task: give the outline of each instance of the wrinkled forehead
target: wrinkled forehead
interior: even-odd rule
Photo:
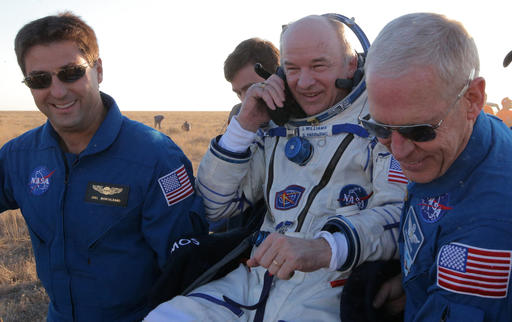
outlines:
[[[25,70],[27,74],[33,71],[52,71],[71,64],[81,64],[87,62],[83,54],[78,47],[73,41],[60,41],[58,42],[52,42],[47,44],[35,45],[28,49],[25,55]]]
[[[340,57],[342,56],[341,43],[335,30],[324,17],[312,17],[300,20],[290,25],[284,33],[281,42],[281,53],[283,61],[292,56],[301,55],[307,55],[312,53]]]
[[[310,16],[297,21],[289,25],[288,25],[281,38],[281,49],[285,52],[291,48],[303,45],[309,45],[313,46],[317,44],[325,45],[328,44],[332,44],[335,46],[339,46],[340,42],[337,34],[330,22],[325,17],[317,16]]]
[[[371,116],[377,121],[382,123],[399,125],[406,124],[414,124],[420,122],[424,123],[435,119],[447,106],[445,101],[440,97],[443,92],[443,87],[437,75],[428,67],[414,68],[400,74],[400,76],[394,77],[371,70],[367,73],[366,78],[369,108]]]

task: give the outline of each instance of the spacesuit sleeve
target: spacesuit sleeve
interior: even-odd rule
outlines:
[[[431,263],[427,270],[414,271],[403,278],[403,282],[408,292],[415,291],[415,287],[421,287],[416,283],[408,283],[423,274],[430,274],[431,285],[420,285],[425,289],[429,290],[426,300],[416,304],[414,320],[421,321],[432,319],[432,315],[437,315],[445,321],[501,321],[508,320],[511,315],[511,299],[508,291],[511,287],[512,245],[510,241],[510,233],[512,225],[508,220],[499,221],[490,219],[476,222],[450,231],[449,236],[441,236],[442,240],[451,240],[437,246],[436,257]]]
[[[330,217],[323,229],[332,232],[342,232],[347,237],[348,249],[348,257],[340,271],[349,271],[358,265],[366,261],[385,260],[398,257],[398,230],[401,211],[407,185],[407,180],[401,171],[398,164],[384,146],[374,140],[368,147],[368,165],[365,170],[365,174],[371,182],[373,189],[366,208],[361,210],[356,207],[345,207],[348,209],[341,209],[336,216]]]
[[[161,157],[156,164],[153,177],[150,183],[143,203],[142,220],[142,230],[145,238],[158,256],[158,264],[162,268],[167,260],[171,247],[170,243],[185,234],[207,234],[208,230],[201,198],[194,190],[194,178],[191,163],[181,151],[174,145],[162,150]]]
[[[198,192],[203,198],[206,214],[210,220],[218,220],[232,216],[241,212],[255,202],[262,198],[263,194],[264,172],[264,155],[263,148],[259,142],[251,145],[245,152],[239,153],[231,152],[221,147],[218,143],[220,136],[211,141],[210,145],[207,152],[199,165],[196,183],[196,188]]]
[[[14,172],[9,170],[9,163],[7,158],[9,154],[8,150],[10,145],[11,144],[7,143],[0,150],[0,213],[6,210],[11,209],[15,209],[19,208],[15,200],[13,199],[12,192],[13,191],[9,175],[9,173]]]

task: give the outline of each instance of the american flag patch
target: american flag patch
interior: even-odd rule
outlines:
[[[452,243],[447,245],[442,246],[438,256],[437,267],[437,285],[442,288],[453,292],[458,293],[490,298],[503,298],[507,296],[511,266],[511,251],[478,248],[458,243]]]
[[[388,181],[390,182],[394,182],[407,184],[408,183],[408,179],[407,178],[403,173],[399,163],[392,155],[389,169],[388,174]]]
[[[158,179],[158,182],[166,199],[168,206],[170,206],[177,203],[191,195],[194,191],[184,166],[183,164],[182,166],[168,174]]]

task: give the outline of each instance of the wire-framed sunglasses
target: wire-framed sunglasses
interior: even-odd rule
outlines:
[[[405,138],[418,142],[427,142],[435,139],[436,135],[436,129],[440,127],[446,117],[455,106],[458,101],[465,93],[474,77],[475,69],[472,69],[466,83],[457,96],[455,101],[447,110],[443,119],[442,119],[436,124],[426,124],[404,125],[391,125],[383,124],[371,119],[367,120],[363,118],[359,118],[360,122],[367,131],[372,135],[378,138],[387,139],[392,135],[392,131],[396,131]]]
[[[40,71],[36,71],[31,73],[22,80],[25,85],[32,89],[45,89],[50,87],[52,82],[52,75],[56,75],[59,80],[65,83],[71,83],[76,81],[83,77],[85,74],[87,67],[89,67],[88,63],[75,65],[75,64],[65,66],[61,68],[56,72]]]

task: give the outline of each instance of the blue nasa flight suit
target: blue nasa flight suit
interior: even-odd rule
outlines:
[[[481,113],[477,119],[474,129],[466,148],[443,176],[427,184],[410,183],[408,189],[408,197],[403,209],[399,239],[404,287],[407,298],[405,313],[405,321],[512,321],[512,303],[510,274],[512,243],[511,233],[512,229],[512,132],[497,118]]]
[[[19,208],[25,218],[32,241],[38,275],[50,298],[48,321],[140,321],[149,311],[147,296],[168,256],[170,243],[182,234],[207,230],[203,212],[202,199],[195,194],[191,163],[170,138],[151,128],[122,116],[114,100],[102,92],[103,104],[109,109],[106,117],[85,150],[78,155],[63,152],[59,146],[58,136],[49,122],[10,141],[0,151],[0,211]],[[168,202],[165,193],[176,198]],[[174,179],[180,175],[179,183]]]

